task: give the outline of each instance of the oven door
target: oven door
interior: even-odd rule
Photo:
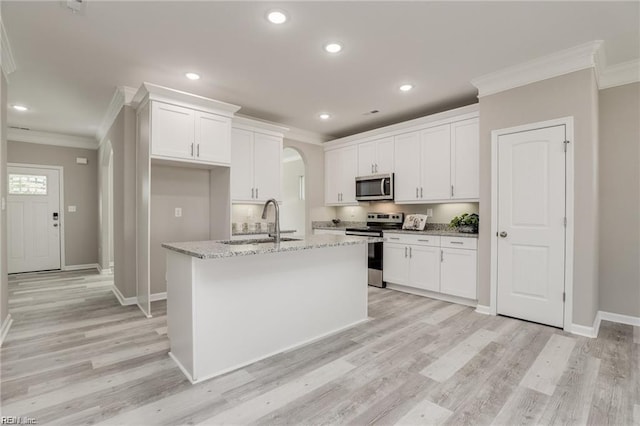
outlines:
[[[373,176],[357,177],[355,182],[356,188],[356,200],[362,201],[383,200],[393,200],[394,196],[394,183],[393,174],[386,174],[384,175],[377,175]]]

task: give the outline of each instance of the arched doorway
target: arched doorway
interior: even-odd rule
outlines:
[[[295,236],[304,236],[306,231],[306,167],[302,156],[297,149],[289,147],[285,147],[283,151],[282,178],[282,204],[280,208],[280,221],[282,230],[295,230]]]

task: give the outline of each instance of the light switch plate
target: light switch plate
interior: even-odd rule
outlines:
[[[68,212],[75,212],[77,211],[77,207],[74,205],[69,205],[68,208]]]
[[[178,207],[176,207],[175,210],[175,217],[181,217],[182,215],[182,209]]]

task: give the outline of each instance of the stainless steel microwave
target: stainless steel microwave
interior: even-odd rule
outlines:
[[[356,177],[355,183],[356,187],[356,200],[361,201],[365,201],[394,200],[394,176],[392,172],[391,174],[384,174]]]

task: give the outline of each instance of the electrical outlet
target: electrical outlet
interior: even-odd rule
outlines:
[[[72,213],[77,211],[77,207],[74,205],[69,205],[68,208],[68,212],[71,212]]]
[[[427,211],[427,216],[432,217],[433,217],[433,210],[432,208],[428,208]]]
[[[180,207],[176,207],[175,210],[175,217],[182,217],[182,209]]]

